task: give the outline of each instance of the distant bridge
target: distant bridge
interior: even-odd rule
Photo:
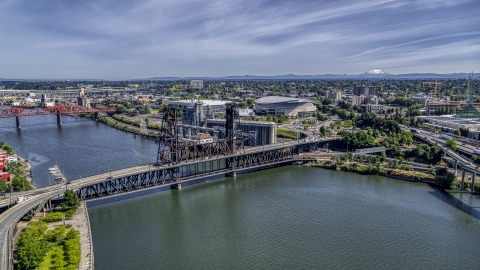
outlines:
[[[48,115],[57,114],[57,122],[60,126],[62,124],[61,119],[61,115],[69,114],[70,115],[75,115],[87,113],[111,112],[115,112],[117,109],[113,107],[104,107],[96,108],[84,106],[72,105],[64,105],[62,106],[54,106],[42,108],[30,108],[26,107],[24,108],[16,107],[8,108],[4,108],[0,110],[0,118],[16,118],[16,124],[17,128],[21,128],[20,121],[19,117],[30,116],[44,115]]]

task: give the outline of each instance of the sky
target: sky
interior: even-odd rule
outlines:
[[[96,79],[121,80],[156,77],[216,77],[236,75],[257,75],[261,76],[291,74],[304,75],[327,74],[360,74],[372,69],[379,69],[392,74],[415,73],[447,73],[480,71],[480,0],[474,0],[297,0],[107,0],[0,0],[0,78],[13,79]]]

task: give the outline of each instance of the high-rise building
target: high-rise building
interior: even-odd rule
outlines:
[[[364,86],[354,86],[353,95],[358,96],[362,96],[360,95],[367,96],[374,96],[375,94],[375,87],[373,86],[368,86],[362,85]]]

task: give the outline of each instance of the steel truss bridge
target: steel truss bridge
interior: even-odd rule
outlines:
[[[0,110],[0,118],[16,118],[16,124],[17,128],[21,129],[20,121],[20,117],[29,116],[46,115],[57,114],[57,124],[62,125],[61,115],[75,115],[87,113],[101,113],[114,112],[118,109],[111,107],[104,107],[96,108],[84,106],[72,105],[62,105],[60,106],[54,106],[42,108],[18,108],[14,107],[10,108],[5,108]]]
[[[62,106],[54,106],[42,108],[5,108],[0,110],[0,118],[22,117],[25,116],[48,115],[53,114],[76,114],[102,112],[115,112],[116,108],[105,107],[97,108],[83,106],[73,105],[66,105]]]
[[[224,174],[231,174],[235,175],[238,170],[253,169],[269,166],[274,166],[293,161],[296,154],[318,150],[327,141],[331,141],[331,139],[319,141],[290,142],[286,144],[274,144],[267,147],[250,147],[247,152],[244,147],[245,135],[241,132],[238,105],[230,102],[226,107],[226,123],[224,131],[225,137],[221,139],[217,138],[207,143],[199,143],[199,141],[192,140],[191,136],[185,138],[183,129],[178,121],[178,110],[172,106],[167,107],[163,114],[163,123],[164,131],[159,143],[156,166],[141,169],[119,177],[110,176],[88,185],[84,185],[76,191],[81,199],[86,199],[111,195],[161,185],[170,185],[177,188],[181,188],[181,182],[203,177]]]
[[[326,139],[322,140],[309,142],[294,142],[272,145],[264,149],[261,147],[250,148],[248,152],[227,156],[219,156],[194,160],[170,166],[165,165],[149,166],[141,166],[137,169],[126,174],[109,176],[108,174],[103,174],[103,178],[90,182],[88,178],[82,180],[83,183],[76,191],[81,200],[86,200],[105,197],[148,188],[164,186],[171,186],[174,188],[180,188],[182,182],[187,182],[198,178],[209,177],[219,175],[236,175],[236,171],[248,170],[252,170],[289,164],[296,161],[300,161],[298,154],[315,151],[324,147],[324,145],[331,144],[337,139]]]

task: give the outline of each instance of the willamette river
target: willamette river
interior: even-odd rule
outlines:
[[[480,269],[480,197],[464,193],[446,193],[431,186],[375,176],[370,176],[298,166],[286,166],[188,186],[180,190],[164,191],[118,201],[93,201],[88,204],[94,244],[95,269],[103,269]],[[138,164],[155,160],[157,145],[153,142],[140,139],[90,120],[66,117],[62,128],[57,128],[54,116],[22,117],[22,133],[16,132],[14,119],[0,119],[0,140],[15,147],[18,153],[34,162],[34,175],[42,185],[48,184],[48,167],[56,163],[73,178]]]

